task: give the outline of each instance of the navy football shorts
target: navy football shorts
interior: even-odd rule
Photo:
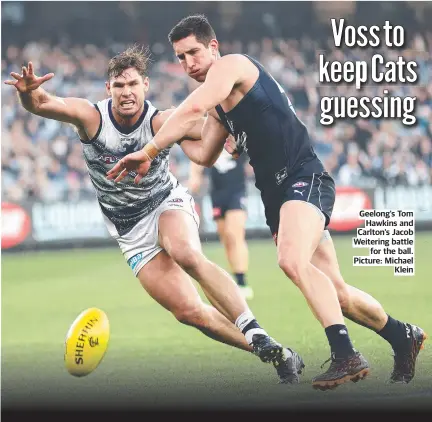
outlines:
[[[336,197],[334,180],[326,171],[316,173],[309,175],[296,175],[295,173],[285,181],[283,190],[280,194],[272,196],[269,200],[264,201],[266,220],[273,236],[276,237],[279,227],[279,221],[280,209],[285,202],[292,200],[298,200],[306,202],[313,206],[324,215],[325,221],[325,229],[329,225]]]
[[[216,193],[211,196],[213,211],[213,216],[214,220],[220,219],[225,217],[226,212],[232,210],[246,210],[246,192],[242,190],[242,191]]]

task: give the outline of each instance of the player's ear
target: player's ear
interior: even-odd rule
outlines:
[[[209,46],[213,55],[216,55],[218,53],[219,49],[219,45],[217,40],[216,39],[212,39],[209,44]]]
[[[107,93],[109,97],[113,96],[111,94],[110,85],[109,81],[106,81],[105,84]]]
[[[149,83],[149,78],[147,77],[145,77],[143,81],[144,85],[144,92],[146,92],[147,93],[149,89],[150,81]]]

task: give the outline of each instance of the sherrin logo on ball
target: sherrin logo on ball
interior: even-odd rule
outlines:
[[[80,313],[72,324],[67,333],[65,343],[65,353],[64,358],[67,371],[73,376],[80,377],[86,376],[95,370],[101,362],[106,352],[109,340],[110,332],[109,321],[107,315],[101,310],[97,308],[89,308]]]

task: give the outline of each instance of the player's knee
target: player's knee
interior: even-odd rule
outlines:
[[[234,248],[238,242],[238,238],[237,238],[236,234],[228,231],[224,235],[224,243],[227,248],[230,249]]]
[[[188,304],[183,306],[179,308],[174,312],[173,312],[176,319],[183,324],[196,327],[202,327],[205,321],[203,313],[203,308],[201,304],[195,303],[197,304]]]
[[[278,265],[282,270],[292,281],[297,286],[301,284],[301,280],[304,279],[304,274],[307,270],[308,262],[304,262],[300,259],[296,259],[294,255],[288,256],[280,257],[278,259]]]

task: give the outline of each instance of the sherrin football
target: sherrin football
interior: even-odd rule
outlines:
[[[110,332],[109,321],[107,315],[101,310],[97,308],[89,308],[80,313],[70,327],[67,333],[65,343],[65,353],[64,358],[67,371],[72,375],[78,377],[86,376],[95,370],[101,362],[106,352],[109,340]]]

